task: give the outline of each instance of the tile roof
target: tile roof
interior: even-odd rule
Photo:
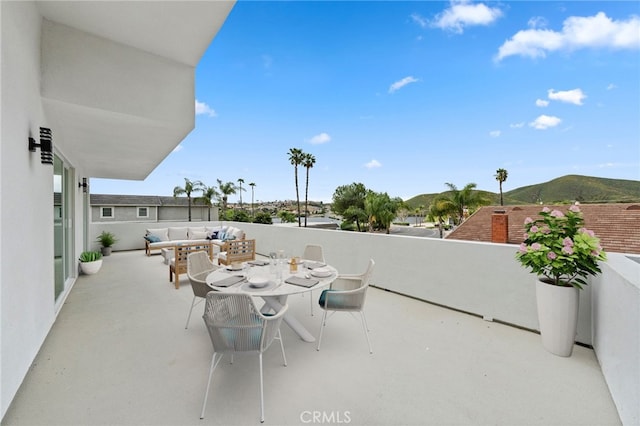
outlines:
[[[171,196],[155,196],[133,195],[122,195],[100,194],[90,194],[90,204],[93,206],[188,206],[188,201],[186,196],[175,197]],[[192,206],[202,206],[202,202],[196,201],[197,196],[195,197],[192,196]]]
[[[594,231],[599,238],[605,251],[635,254],[640,254],[640,203],[612,203],[610,204],[581,204],[580,206],[585,222],[585,227]],[[516,206],[488,206],[480,208],[464,222],[448,235],[448,239],[491,242],[491,218],[494,211],[504,210],[508,217],[508,244],[520,244],[524,239],[524,221],[526,217],[537,218],[540,211],[544,206],[538,205],[518,205]],[[550,208],[566,212],[570,205],[546,205]]]

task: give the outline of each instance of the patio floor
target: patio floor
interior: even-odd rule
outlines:
[[[324,424],[389,425],[495,424],[500,425],[613,425],[621,423],[593,351],[576,345],[572,358],[562,358],[549,354],[541,347],[539,335],[373,288],[369,292],[366,311],[374,353],[370,356],[358,317],[338,313],[329,320],[320,352],[314,344],[301,341],[283,322],[282,331],[289,366],[283,367],[277,342],[264,356],[266,425]],[[237,355],[233,365],[225,358],[215,372],[204,421],[199,418],[212,349],[202,318],[202,303],[195,308],[188,331],[184,326],[193,294],[185,274],[179,291],[168,280],[168,268],[158,255],[146,257],[144,251],[118,252],[104,259],[102,270],[96,275],[79,277],[31,369],[1,424],[8,425],[237,425],[259,424],[259,383],[257,355]],[[322,318],[319,307],[310,317],[308,295],[289,297],[290,308],[315,336]]]

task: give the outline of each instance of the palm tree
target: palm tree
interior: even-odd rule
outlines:
[[[241,178],[237,179],[237,180],[239,184],[238,188],[239,192],[239,199],[240,209],[242,209],[242,191],[244,190],[242,187],[243,182],[244,184],[244,179]]]
[[[443,238],[443,232],[444,218],[457,213],[457,206],[449,199],[443,196],[441,196],[433,200],[431,205],[429,209],[429,216],[430,220],[436,220],[439,224],[440,238]]]
[[[294,167],[295,183],[296,191],[296,195],[298,214],[298,224],[301,228],[301,221],[300,217],[301,213],[300,204],[299,190],[298,179],[298,166],[302,164],[304,155],[303,151],[297,148],[291,148],[288,153],[290,162]]]
[[[309,153],[304,153],[302,160],[302,164],[306,169],[306,175],[305,198],[305,227],[307,227],[308,202],[308,198],[309,176],[309,171],[314,165],[316,161],[315,157]]]
[[[236,185],[232,182],[228,182],[224,183],[219,179],[217,179],[219,191],[222,193],[221,198],[223,214],[222,213],[223,221],[226,214],[227,205],[228,201],[228,196],[236,193]]]
[[[195,191],[202,191],[204,187],[203,183],[199,181],[191,181],[187,178],[183,178],[185,179],[185,187],[176,186],[173,191],[173,196],[176,197],[179,195],[186,194],[188,201],[188,221],[191,222],[191,193]]]
[[[502,184],[507,180],[508,174],[507,170],[502,168],[498,168],[496,172],[495,179],[499,182],[500,200],[500,205],[503,206],[503,195]]]
[[[248,185],[251,186],[252,195],[251,208],[251,212],[253,218],[255,216],[254,211],[254,192],[256,184],[252,182]]]
[[[473,190],[478,186],[474,183],[469,183],[460,191],[454,184],[448,183],[444,183],[450,188],[451,194],[450,200],[456,207],[456,213],[457,217],[456,224],[460,224],[463,220],[465,215],[464,214],[465,208],[472,212],[478,206],[490,203],[478,192]]]
[[[201,201],[207,206],[208,210],[208,221],[211,221],[211,208],[213,204],[213,199],[219,199],[219,194],[215,187],[203,186],[202,191],[202,196],[197,199]]]

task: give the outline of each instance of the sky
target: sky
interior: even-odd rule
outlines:
[[[478,189],[499,192],[496,169],[507,169],[508,175],[503,191],[540,183],[571,174],[640,181],[640,3],[636,1],[501,1],[497,2],[439,1],[238,1],[196,68],[195,128],[144,181],[91,179],[92,194],[173,195],[174,186],[184,186],[185,178],[216,187],[218,182],[244,180],[243,202],[251,202],[251,182],[255,202],[296,199],[294,173],[288,153],[292,147],[313,155],[317,161],[309,171],[309,200],[330,202],[337,187],[357,182],[374,191],[405,199],[424,193],[437,193],[447,190],[447,181],[460,188],[474,182]],[[304,201],[305,167],[299,169],[300,198]],[[238,194],[229,196],[230,203],[238,200]]]

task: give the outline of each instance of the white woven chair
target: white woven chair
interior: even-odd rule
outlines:
[[[206,299],[205,312],[203,317],[211,339],[214,350],[200,419],[204,418],[207,400],[213,373],[224,354],[229,353],[233,356],[234,352],[257,352],[259,357],[260,385],[261,413],[260,421],[264,423],[264,402],[262,353],[268,349],[275,338],[279,339],[285,367],[287,365],[286,358],[280,332],[280,326],[283,316],[288,308],[288,304],[274,315],[264,315],[256,307],[251,296],[245,293],[212,292],[207,293]]]
[[[194,307],[204,300],[208,292],[213,290],[206,284],[206,278],[208,274],[219,268],[218,266],[213,263],[206,252],[202,251],[189,253],[187,257],[187,274],[194,294],[185,327],[186,330],[189,324],[191,315]]]
[[[303,259],[322,263],[326,263],[323,252],[323,248],[321,245],[313,244],[306,244],[303,254]],[[309,292],[310,302],[310,311],[312,317],[314,315],[313,311],[314,301],[312,291]],[[301,294],[304,296],[304,293]]]
[[[351,313],[356,312],[360,312],[363,327],[369,348],[369,352],[373,354],[368,334],[368,327],[364,311],[364,306],[366,295],[371,275],[376,263],[370,258],[366,271],[360,274],[343,274],[338,276],[329,289],[323,291],[319,299],[319,303],[324,312],[319,334],[317,349],[319,352],[322,338],[323,330],[326,325],[327,314],[330,310],[333,313],[341,311]]]

